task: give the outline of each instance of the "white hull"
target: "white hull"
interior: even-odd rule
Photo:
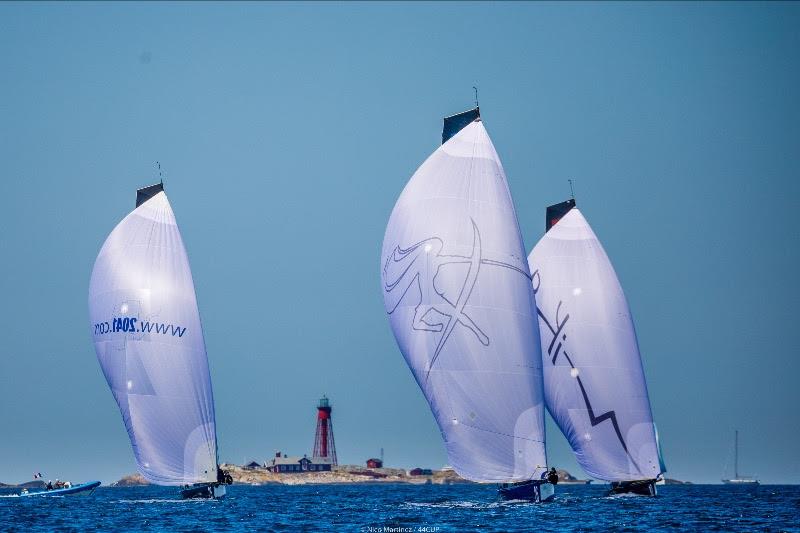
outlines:
[[[760,485],[759,481],[755,479],[726,479],[722,480],[724,484],[739,485]]]

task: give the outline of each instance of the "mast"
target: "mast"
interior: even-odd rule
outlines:
[[[734,470],[734,479],[739,479],[738,468],[738,430],[735,430],[735,447]]]

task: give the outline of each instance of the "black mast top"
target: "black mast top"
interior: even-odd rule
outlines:
[[[546,231],[548,231],[576,205],[574,198],[573,198],[566,201],[547,207],[546,214]]]
[[[476,106],[475,108],[444,118],[444,122],[442,136],[442,145],[465,127],[476,120],[480,119],[480,114],[479,107]]]
[[[137,194],[136,205],[137,208],[145,202],[151,198],[164,190],[163,186],[163,182],[160,183],[141,188],[137,190]]]

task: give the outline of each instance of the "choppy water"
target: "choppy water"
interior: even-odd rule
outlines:
[[[558,486],[554,502],[539,505],[520,502],[500,502],[492,486],[464,485],[445,486],[377,485],[318,485],[314,486],[231,486],[226,499],[219,501],[181,501],[173,489],[159,487],[101,488],[88,497],[32,498],[0,497],[0,531],[67,531],[71,530],[134,531],[311,531],[318,530],[375,533],[431,533],[473,531],[585,531],[594,530],[617,531],[800,531],[800,486],[731,487],[727,486],[661,486],[657,498],[630,496],[605,497],[603,486]]]

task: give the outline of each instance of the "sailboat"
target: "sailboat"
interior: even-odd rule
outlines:
[[[460,476],[478,482],[499,484],[502,497],[543,501],[553,497],[553,485],[541,479],[547,469],[540,347],[528,267],[514,207],[501,163],[476,108],[444,119],[442,145],[419,167],[402,192],[389,219],[382,248],[381,277],[385,308],[396,341],[428,403],[441,431],[450,463]]]
[[[188,257],[171,207],[163,188],[163,182],[137,190],[136,208],[117,225],[105,241],[96,260],[91,277],[89,293],[90,326],[99,363],[119,408],[129,436],[139,471],[145,479],[153,484],[182,487],[181,496],[185,498],[222,498],[231,477],[219,468],[213,395],[203,334]]]
[[[735,430],[734,449],[734,477],[731,479],[722,479],[723,483],[737,485],[759,485],[759,481],[755,477],[743,475],[740,475],[738,469],[738,453],[739,447],[738,430]]]
[[[545,402],[548,410],[569,442],[579,464],[590,476],[611,482],[611,493],[632,493],[656,496],[656,481],[666,470],[660,452],[635,331],[629,307],[609,258],[573,199],[546,208],[546,232],[529,256],[542,346]]]

